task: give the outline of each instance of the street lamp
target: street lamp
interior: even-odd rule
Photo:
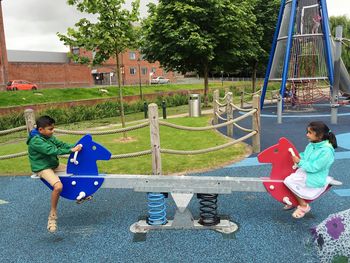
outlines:
[[[223,75],[224,71],[221,71],[221,77],[222,87],[223,85]]]
[[[141,79],[141,75],[140,62],[140,58],[138,58],[137,63],[138,61],[138,66],[139,80],[140,97],[141,100],[143,100],[142,88]]]

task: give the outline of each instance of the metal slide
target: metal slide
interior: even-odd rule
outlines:
[[[339,88],[342,92],[348,94],[346,95],[350,95],[350,77],[348,72],[342,59],[341,58],[340,73],[340,77]],[[333,58],[334,60],[335,52],[335,43],[333,39],[332,42],[332,48]]]
[[[343,61],[341,59],[340,74],[340,78],[339,89],[343,92],[349,95],[350,95],[350,77],[348,72]]]

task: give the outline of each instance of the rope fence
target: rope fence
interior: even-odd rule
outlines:
[[[216,103],[220,100],[219,95],[219,91],[215,90],[213,94],[213,111],[214,121],[213,119],[214,126],[218,125],[219,120],[225,121],[227,128],[227,134],[229,137],[233,137],[234,127],[244,132],[250,133],[254,131],[258,131],[258,134],[251,135],[253,138],[252,142],[253,152],[260,152],[260,97],[259,93],[262,91],[251,93],[249,94],[252,95],[252,99],[251,108],[243,108],[241,99],[241,108],[233,103],[233,96],[232,92],[228,92],[225,94],[226,104],[225,112],[220,112],[220,104]],[[252,116],[252,128],[245,128],[238,124],[238,122],[250,116]],[[234,119],[233,118],[234,112],[239,112],[240,116]],[[226,118],[223,117],[222,114],[226,114]]]
[[[87,135],[85,134],[96,135],[103,135],[112,134],[121,133],[125,132],[140,129],[149,126],[149,122],[145,122],[134,126],[112,130],[102,131],[71,131],[60,129],[55,128],[55,132],[59,134],[82,135]]]
[[[9,134],[11,133],[23,131],[27,129],[27,127],[25,126],[19,126],[21,127],[11,128],[13,129],[4,130],[0,131],[0,136]]]
[[[191,127],[179,125],[163,121],[159,121],[158,114],[158,106],[153,103],[148,106],[149,117],[148,121],[132,126],[118,129],[103,131],[98,131],[94,130],[90,131],[84,131],[80,130],[74,131],[55,128],[55,132],[59,134],[80,135],[84,135],[89,134],[98,136],[99,135],[103,135],[121,133],[128,131],[132,131],[144,128],[149,126],[150,132],[150,141],[151,149],[129,153],[112,155],[110,159],[121,159],[138,157],[148,155],[152,155],[152,166],[153,174],[161,174],[161,153],[168,154],[188,155],[208,153],[226,148],[252,137],[253,145],[253,152],[260,152],[260,124],[259,96],[255,97],[253,104],[257,107],[249,109],[242,109],[232,104],[232,93],[228,92],[223,99],[226,100],[224,113],[233,112],[233,109],[244,111],[244,114],[234,119],[231,117],[226,121],[219,124],[214,121],[213,125],[202,127]],[[232,128],[234,126],[248,133],[246,135],[219,146],[211,147],[205,149],[195,150],[186,150],[164,149],[160,147],[160,126],[187,131],[204,131],[222,128],[226,126]],[[27,109],[24,114],[27,125],[7,130],[0,131],[0,136],[20,131],[26,130],[29,132],[35,128],[35,112],[31,109]],[[0,160],[3,160],[27,156],[29,152],[21,152],[12,154],[0,156]],[[240,121],[251,116],[253,120],[251,129],[244,128],[236,123]],[[220,115],[220,103],[214,103],[218,106],[215,108],[219,111],[214,113],[214,119],[219,118],[223,119]],[[61,155],[62,158],[68,158],[70,155]]]

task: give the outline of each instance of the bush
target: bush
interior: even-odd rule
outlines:
[[[106,102],[90,106],[87,105],[83,106],[76,106],[60,108],[51,108],[44,110],[35,112],[36,116],[48,115],[55,119],[57,124],[64,124],[97,119],[120,116],[120,112],[119,110],[120,106],[119,102]],[[22,113],[16,113],[0,117],[0,130],[4,130],[25,125],[24,114]],[[166,102],[166,107],[174,107],[188,104],[188,95],[180,94],[182,95],[176,94],[175,95],[166,97],[158,97],[155,102],[160,108],[162,104],[162,100]],[[139,101],[131,104],[124,103],[124,113],[127,114],[135,113],[144,111],[144,102]],[[148,104],[153,102],[146,102]]]

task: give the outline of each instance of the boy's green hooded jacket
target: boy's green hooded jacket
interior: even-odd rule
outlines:
[[[58,155],[67,154],[71,153],[71,148],[73,148],[74,144],[65,143],[57,139],[55,136],[47,137],[40,134],[37,129],[31,130],[31,132],[27,140],[29,159],[31,166],[32,172],[38,172],[42,170],[51,168],[52,169],[56,168],[59,164]]]

